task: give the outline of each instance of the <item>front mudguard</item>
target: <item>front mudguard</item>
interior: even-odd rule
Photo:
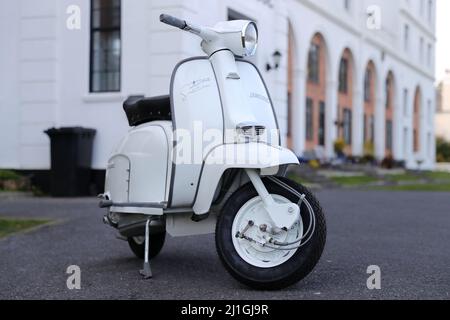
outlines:
[[[276,146],[272,146],[265,143],[258,143],[235,144],[230,144],[218,146],[209,153],[204,162],[198,189],[193,208],[195,215],[202,215],[209,212],[212,204],[216,189],[222,176],[227,169],[260,169],[263,176],[275,175],[278,171],[280,166],[292,164],[300,164],[296,155],[288,149]]]

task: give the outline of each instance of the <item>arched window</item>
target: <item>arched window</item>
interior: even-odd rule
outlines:
[[[375,139],[375,94],[376,90],[375,85],[377,83],[376,78],[376,69],[373,61],[369,61],[366,68],[364,79],[364,140],[367,148],[370,146],[372,149],[374,147]]]
[[[390,107],[391,95],[390,84],[391,80],[389,76],[386,78],[385,87],[385,95],[386,99],[385,104],[386,109],[389,109]]]
[[[347,93],[348,89],[348,59],[346,58],[342,58],[340,62],[339,73],[339,92],[343,93]]]
[[[305,150],[312,151],[317,147],[321,147],[325,146],[326,138],[326,114],[327,84],[325,80],[326,79],[327,61],[326,44],[323,37],[320,33],[316,33],[312,38],[310,42],[310,46],[308,50],[307,72],[306,95],[305,108],[306,124]]]
[[[371,87],[372,73],[371,69],[367,68],[365,73],[364,84],[364,99],[366,102],[370,102],[372,97],[371,96]]]
[[[393,71],[389,71],[385,83],[385,99],[386,97],[385,106],[386,109],[385,114],[385,156],[393,156],[393,138],[394,126],[393,122],[394,118],[394,94],[395,96],[394,87],[394,76],[392,72]]]
[[[317,43],[311,43],[308,56],[308,80],[311,82],[315,83],[319,83],[320,77],[320,45]]]
[[[352,135],[353,127],[352,129],[353,109],[353,89],[354,79],[353,70],[354,72],[353,63],[353,55],[350,48],[344,49],[340,60],[338,72],[338,113],[336,122],[338,133],[338,137],[345,142],[344,154],[351,155],[353,150],[352,145]]]

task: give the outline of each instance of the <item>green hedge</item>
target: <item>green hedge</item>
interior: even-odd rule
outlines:
[[[438,163],[439,162],[450,162],[450,142],[447,141],[442,138],[437,138],[436,143],[436,150],[437,154],[436,154]]]
[[[16,180],[21,178],[21,176],[15,172],[10,170],[0,170],[0,180]]]

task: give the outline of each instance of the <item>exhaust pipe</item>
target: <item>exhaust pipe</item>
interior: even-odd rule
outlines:
[[[102,220],[104,224],[108,225],[117,229],[118,228],[118,224],[111,221],[108,215],[104,215]]]

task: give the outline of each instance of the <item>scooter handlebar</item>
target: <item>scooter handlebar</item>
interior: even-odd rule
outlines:
[[[178,28],[184,30],[186,29],[188,25],[186,21],[177,18],[167,14],[161,14],[160,17],[160,21],[164,23]]]

